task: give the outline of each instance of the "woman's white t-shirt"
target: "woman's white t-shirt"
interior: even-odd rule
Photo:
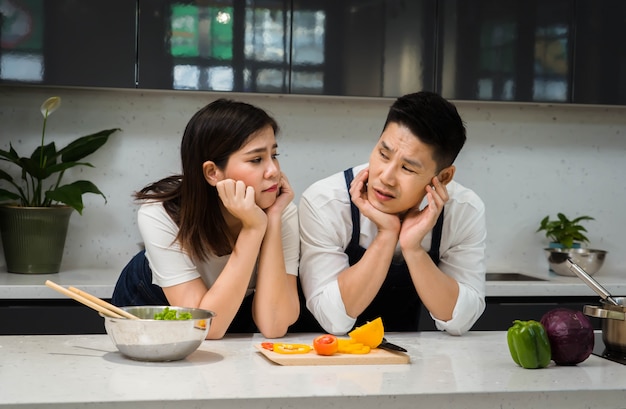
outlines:
[[[143,240],[146,252],[145,254],[152,271],[153,283],[162,287],[167,287],[183,283],[201,277],[208,289],[214,284],[229,259],[230,255],[220,256],[211,256],[208,260],[202,261],[195,260],[182,250],[179,243],[175,239],[179,229],[177,225],[167,213],[161,202],[148,202],[141,205],[138,211],[138,227]],[[288,274],[298,276],[299,252],[299,236],[297,207],[291,202],[282,213],[282,239],[286,270]],[[256,283],[256,266],[247,289],[247,294],[253,293]]]

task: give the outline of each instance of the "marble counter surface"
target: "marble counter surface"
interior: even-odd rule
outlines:
[[[101,298],[110,298],[120,271],[101,269],[74,269],[54,274],[36,275],[16,274],[0,271],[0,299],[48,299],[63,298],[63,295],[45,286],[45,281],[50,280],[60,285],[67,286],[74,286]],[[544,280],[540,281],[486,281],[486,296],[491,297],[501,297],[560,296],[593,296],[597,295],[579,277],[564,277],[547,271],[539,273],[524,273]],[[626,296],[626,274],[615,273],[608,271],[600,271],[593,277],[612,294],[618,296]]]
[[[9,273],[5,271],[0,271],[0,299],[49,299],[68,298],[45,285],[45,281],[49,280],[65,287],[72,286],[76,287],[97,297],[107,299],[111,298],[115,284],[120,272],[109,269],[100,269],[87,268],[83,269],[75,269],[63,271],[55,274],[21,274]]]
[[[123,357],[106,335],[26,336],[0,336],[0,407],[43,408],[172,408],[182,409],[203,407],[220,408],[312,408],[339,407],[349,409],[405,407],[410,408],[441,408],[458,407],[482,409],[496,407],[569,408],[624,408],[626,366],[592,355],[581,364],[571,367],[550,366],[543,369],[531,370],[518,367],[509,356],[505,332],[470,332],[460,338],[438,332],[406,333],[389,333],[386,338],[407,348],[411,363],[394,365],[280,366],[272,363],[255,350],[255,345],[265,340],[260,334],[232,335],[220,341],[205,341],[198,350],[182,361],[158,363],[136,362]],[[315,334],[298,334],[285,338],[291,342],[311,342]]]
[[[593,290],[578,277],[561,276],[551,272],[546,271],[539,273],[530,273],[524,272],[524,274],[543,279],[540,281],[487,281],[486,286],[486,297],[520,297],[563,296],[598,296]],[[592,277],[597,281],[613,295],[618,296],[626,296],[626,274],[608,271],[600,271]]]

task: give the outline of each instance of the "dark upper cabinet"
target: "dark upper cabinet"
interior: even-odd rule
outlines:
[[[40,84],[45,85],[193,90],[376,97],[393,97],[420,90],[433,90],[452,100],[537,102],[626,105],[626,0],[221,0],[0,0],[0,84]]]
[[[445,98],[467,100],[540,102],[570,102],[572,93],[571,79],[572,71],[572,50],[574,0],[440,0],[437,84],[437,89]]]
[[[252,1],[227,0],[223,1],[189,0],[138,0],[138,88],[145,88],[244,92],[289,93],[290,60],[289,47],[290,21],[290,1],[274,0]]]
[[[573,96],[573,103],[596,104],[626,105],[626,0],[576,0],[576,31],[574,55]]]
[[[396,96],[407,90],[434,89],[435,2],[428,0],[413,1],[385,0],[364,1],[350,0],[303,0],[223,1],[219,2],[167,0],[161,1],[139,0],[138,87],[149,88],[278,93],[364,96]]]
[[[373,0],[369,1],[353,0],[293,0],[290,92],[296,94],[311,94],[386,97],[422,90],[434,90],[436,2],[431,0]]]
[[[135,87],[136,34],[135,29],[135,1],[123,0],[91,1],[71,0],[5,0],[0,3],[0,83],[56,85],[67,86]]]

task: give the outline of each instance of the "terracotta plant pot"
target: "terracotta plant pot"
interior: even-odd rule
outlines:
[[[3,248],[8,272],[26,274],[44,274],[59,273],[70,217],[74,209],[68,206],[36,207],[0,206],[0,231],[2,238]]]

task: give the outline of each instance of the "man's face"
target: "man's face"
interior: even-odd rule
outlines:
[[[425,189],[426,185],[430,184],[437,171],[437,165],[433,158],[433,148],[421,142],[408,128],[396,123],[389,123],[372,152],[369,160],[368,199],[375,208],[385,213],[392,214],[401,214],[421,203],[426,193]]]

